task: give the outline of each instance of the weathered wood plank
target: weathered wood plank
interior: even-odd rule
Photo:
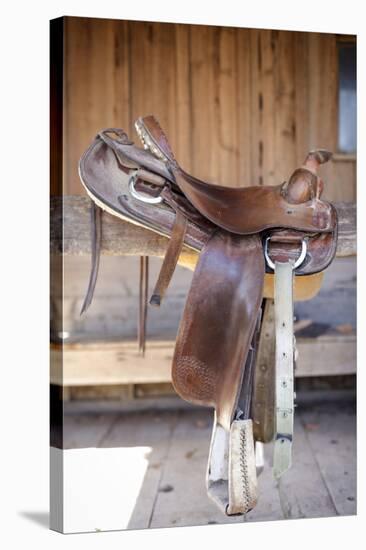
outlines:
[[[308,55],[308,75],[309,107],[308,116],[305,122],[309,128],[309,149],[323,148],[336,153],[338,149],[338,66],[337,43],[336,35],[324,33],[309,33],[308,40],[309,44]],[[346,181],[338,177],[338,168],[332,161],[322,166],[321,173],[324,180],[332,184],[327,186],[324,194],[330,200],[353,200],[354,196],[355,179],[352,171],[348,172]]]
[[[144,358],[140,355],[135,342],[96,342],[85,344],[51,345],[51,364],[50,381],[54,384],[72,386],[125,384],[138,383],[150,383],[169,382],[171,378],[171,366],[174,348],[174,342],[150,342]]]
[[[130,120],[128,104],[130,100],[128,83],[129,79],[128,51],[127,28],[124,23],[106,19],[65,17],[65,42],[64,143],[64,164],[65,170],[64,193],[84,194],[78,174],[78,160],[98,131],[103,128],[129,124]]]
[[[275,181],[281,182],[286,180],[296,164],[296,147],[295,134],[296,130],[295,113],[295,46],[294,33],[282,31],[275,33],[275,64],[274,71],[275,93],[274,120],[275,118],[275,141],[274,148],[276,153],[274,157],[274,165]],[[303,151],[304,156],[307,151]]]
[[[131,97],[130,101],[131,113],[131,120],[135,121],[138,117],[151,114],[155,115],[168,135],[173,149],[183,165],[190,162],[189,138],[189,114],[188,110],[189,96],[189,63],[187,47],[188,43],[187,31],[182,25],[178,26],[173,24],[146,22],[129,22],[131,58]],[[133,140],[136,134],[131,134]]]
[[[295,64],[294,68],[295,76],[295,118],[296,124],[295,128],[296,134],[296,155],[295,162],[297,166],[304,161],[305,156],[310,148],[310,139],[309,112],[310,108],[309,99],[309,37],[310,33],[300,32],[294,32],[294,46]]]
[[[67,254],[82,255],[91,253],[90,224],[90,199],[86,197],[66,197],[51,198],[51,254]],[[166,250],[167,238],[141,228],[133,224],[127,223],[104,212],[103,221],[102,253],[112,255],[147,255],[152,253],[148,250],[155,251],[152,255],[163,256]]]
[[[248,53],[246,49],[242,52],[238,48],[237,31],[247,32],[243,29],[238,29],[222,27],[191,26],[191,71],[192,93],[191,104],[193,125],[192,130],[193,170],[198,177],[224,185],[236,186],[249,184],[250,180],[247,176],[239,182],[240,142],[240,133],[249,130],[249,121],[247,115],[244,120],[239,121],[238,108],[238,102],[242,103],[248,99],[248,94],[240,98],[240,92],[243,86],[249,87],[248,79],[243,83],[243,74],[248,68]],[[244,160],[247,168],[250,151],[245,143]],[[241,67],[241,76],[239,76],[239,62]],[[250,107],[246,103],[245,108]]]
[[[301,162],[310,148],[326,147],[337,153],[338,64],[337,51],[337,35],[322,33],[299,33],[283,31],[218,27],[71,17],[65,17],[64,149],[58,152],[64,156],[65,175],[64,180],[65,193],[84,194],[77,173],[78,160],[97,131],[108,126],[122,126],[134,138],[132,123],[135,117],[150,113],[157,115],[172,141],[177,157],[183,167],[199,176],[227,185],[273,184],[283,179],[295,153],[297,162]],[[356,188],[355,159],[351,162],[329,163],[322,169],[326,180],[335,184],[325,192],[333,200],[354,200]]]
[[[252,112],[251,103],[250,42],[250,30],[241,28],[236,30],[237,34],[236,40],[237,54],[237,107],[236,111],[237,125],[237,134],[236,141],[238,149],[238,186],[249,186],[254,184],[254,179],[251,170],[251,163],[252,149],[253,145],[251,131],[251,120]]]
[[[67,402],[74,401],[94,402],[103,400],[127,403],[133,401],[135,397],[135,384],[119,384],[117,385],[99,385],[77,386],[66,386],[67,392],[68,393]],[[152,387],[157,387],[153,383]],[[161,385],[157,385],[158,388]],[[64,396],[64,401],[66,401]]]
[[[87,197],[65,196],[63,197],[51,197],[51,231],[50,235],[51,245],[51,254],[68,254],[79,255],[90,254],[90,201]],[[164,256],[168,239],[150,231],[121,220],[104,212],[103,222],[102,254],[117,255],[141,255]],[[356,206],[351,203],[336,203],[339,220],[339,231],[337,251],[337,257],[356,255]],[[186,250],[187,255],[190,251]]]
[[[148,343],[145,359],[138,354],[136,341],[82,343],[76,344],[54,344],[51,348],[51,370],[50,377],[51,383],[68,386],[152,383],[171,382],[171,366],[175,342],[171,341],[152,341]],[[299,358],[295,373],[296,377],[354,374],[356,370],[356,336],[342,335],[340,336],[321,336],[317,338],[297,338],[297,344],[299,351]]]
[[[215,27],[192,25],[190,31],[191,100],[192,124],[192,151],[193,155],[192,164],[193,173],[198,177],[210,180],[217,180],[219,151],[217,140],[217,125],[215,128],[215,112],[214,97],[218,95],[215,88],[213,59],[214,55],[214,49]]]
[[[250,185],[271,185],[276,184],[275,163],[275,49],[278,36],[278,31],[252,29],[250,32],[251,78],[251,137],[253,142],[251,158],[252,159],[251,168],[253,180]]]
[[[121,20],[113,20],[113,31],[114,43],[109,45],[114,49],[113,95],[113,116],[114,126],[119,127],[121,126],[130,134],[133,126],[133,121],[131,117],[131,93],[134,93],[131,89],[131,68],[130,60],[131,56],[130,45],[130,35],[129,22]],[[107,127],[104,122],[99,129]],[[104,101],[109,101],[109,97],[105,97]]]
[[[356,436],[356,427],[355,404],[342,404],[341,408],[337,405],[330,405],[300,409],[300,418],[303,424],[306,435],[318,464],[334,504],[339,515],[351,515],[356,513],[357,471]]]
[[[337,139],[338,133],[337,129],[338,99],[338,74],[337,51],[336,35],[324,33],[309,33],[308,79],[309,95],[309,108],[310,148],[323,148],[333,151],[337,151]]]
[[[130,85],[133,91],[131,99],[131,107],[132,121],[139,117],[155,113],[168,134],[173,144],[175,144],[175,122],[171,116],[171,110],[174,105],[174,100],[172,95],[174,83],[174,76],[171,72],[171,62],[174,57],[174,26],[151,22],[129,21],[131,66]],[[163,70],[166,77],[162,86]],[[164,64],[161,63],[164,58]],[[133,140],[135,135],[131,136]]]
[[[343,375],[356,373],[357,355],[356,337],[353,333],[352,335],[332,336],[320,336],[317,338],[297,338],[297,344],[299,352],[299,357],[296,365],[295,376],[300,377],[312,376]]]
[[[260,140],[258,144],[260,169],[261,173],[260,180],[260,185],[274,185],[278,183],[277,176],[275,172],[276,166],[276,155],[278,155],[278,151],[276,151],[276,130],[275,126],[276,94],[275,74],[276,70],[276,48],[280,31],[270,30],[260,30],[260,42],[258,46],[262,49],[258,54],[261,61],[260,73],[261,83],[261,87],[260,92],[263,96],[258,98],[260,134]]]
[[[122,414],[74,414],[66,416],[69,450],[65,451],[67,483],[65,495],[75,517],[69,531],[80,531],[88,519],[87,529],[106,528],[123,529],[233,523],[243,523],[243,517],[226,517],[208,500],[204,482],[212,420],[212,410],[200,410],[145,412]],[[258,479],[259,489],[259,503],[246,517],[245,521],[279,520],[284,518],[325,517],[355,513],[356,433],[356,420],[354,406],[342,403],[342,411],[336,401],[319,404],[310,403],[299,408],[296,415],[293,466],[282,479],[279,492],[271,470],[272,444],[265,445],[266,467]],[[70,468],[72,461],[78,467]],[[87,518],[83,506],[87,506]],[[105,523],[111,517],[113,523]],[[90,528],[90,518],[94,522]]]
[[[357,188],[357,166],[356,159],[351,154],[349,158],[345,155],[339,156],[336,154],[333,159],[322,167],[321,171],[324,181],[331,184],[327,185],[324,193],[325,199],[333,201],[352,201],[356,202]]]
[[[262,318],[262,322],[256,357],[256,365],[254,379],[252,409],[253,413],[253,433],[257,441],[267,442],[272,439],[274,432],[275,382],[275,341],[274,318],[274,300],[266,300]]]
[[[138,305],[139,257],[106,255],[101,258],[98,280],[92,305],[85,316],[79,315],[90,272],[90,256],[54,255],[52,270],[59,279],[58,283],[52,286],[52,298],[51,309],[53,340],[57,341],[59,331],[67,331],[73,341],[109,340],[132,339],[136,338]],[[295,303],[296,331],[306,322],[312,332],[298,333],[298,336],[314,337],[330,330],[335,334],[339,333],[338,327],[344,325],[345,331],[356,327],[356,263],[357,257],[337,258],[325,272],[323,283],[318,295],[313,300]],[[193,275],[191,271],[178,265],[161,308],[150,307],[148,313],[148,340],[161,339],[171,340],[175,337]],[[150,290],[157,279],[161,266],[161,258],[151,257],[149,262]]]
[[[121,414],[136,412],[156,411],[175,411],[192,409],[192,405],[176,395],[172,394],[170,395],[158,396],[151,398],[147,397],[142,399],[137,398],[122,400],[124,399],[81,399],[65,401],[63,403],[65,414],[69,415],[72,414],[112,414],[116,413]],[[78,391],[81,391],[80,386]]]
[[[63,449],[81,449],[87,447],[96,447],[100,445],[114,423],[118,417],[117,414],[110,414],[74,415],[69,415],[67,414],[63,416]]]
[[[337,515],[337,512],[329,493],[311,449],[305,435],[303,426],[297,415],[295,415],[294,428],[293,455],[292,467],[281,477],[278,484],[282,509],[286,519],[303,518],[327,517]]]
[[[335,203],[338,215],[338,233],[337,256],[340,257],[352,256],[357,254],[357,231],[356,210],[356,206],[354,203],[344,202]]]
[[[258,502],[255,508],[247,514],[246,519],[248,522],[281,520],[285,517],[281,506],[280,495],[278,489],[277,483],[273,477],[272,468],[273,444],[272,442],[264,445],[264,458],[265,462],[263,471],[258,477]]]
[[[192,167],[197,177],[225,185],[232,181],[231,170],[225,175],[225,181],[220,181],[220,168],[222,153],[222,148],[220,142],[220,135],[224,130],[225,120],[219,117],[221,104],[225,90],[221,88],[220,75],[220,45],[224,29],[217,27],[209,26],[191,25],[191,34],[190,60],[191,66],[191,102],[193,129],[192,140],[193,162]]]
[[[301,163],[307,151],[315,147],[324,147],[334,152],[334,158],[320,169],[324,180],[330,184],[326,186],[324,196],[333,201],[356,201],[356,155],[347,155],[341,156],[337,153],[338,147],[337,143],[338,135],[337,121],[338,101],[338,74],[337,41],[341,38],[330,34],[302,33],[293,33],[295,37],[295,77],[296,87],[295,91],[296,119],[296,163]]]
[[[238,53],[236,43],[236,29],[223,27],[218,30],[214,53],[215,83],[216,92],[215,97],[215,105],[216,109],[215,118],[217,122],[217,127],[218,141],[220,153],[219,164],[219,177],[218,181],[224,185],[239,186],[238,175],[238,164],[239,154],[237,136],[237,126],[238,122],[237,117],[237,83],[238,79],[237,70],[237,59]]]
[[[191,39],[190,32],[190,26],[182,24],[175,24],[175,61],[176,103],[175,107],[176,115],[176,133],[175,137],[176,145],[176,154],[182,167],[187,171],[191,171],[193,160],[192,135],[193,128],[192,117],[191,94],[191,79],[190,50]]]

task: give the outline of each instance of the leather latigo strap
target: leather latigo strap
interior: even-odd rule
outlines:
[[[177,337],[172,369],[172,380],[175,389],[182,398],[194,403],[206,406],[215,406],[218,423],[228,430],[233,419],[239,395],[243,375],[243,371],[261,304],[264,275],[264,262],[261,241],[258,235],[249,236],[244,239],[226,232],[218,230],[204,247],[193,276]]]
[[[87,291],[81,308],[80,315],[81,315],[87,311],[92,301],[93,297],[99,270],[100,256],[102,232],[102,212],[100,208],[96,206],[94,202],[92,202],[91,207],[91,268]]]
[[[150,300],[150,304],[159,306],[175,270],[183,246],[187,225],[187,218],[179,211],[177,211],[171,237],[164,259],[157,282]]]
[[[146,256],[140,256],[140,269],[139,292],[139,305],[138,328],[138,346],[139,352],[143,355],[145,354],[146,342],[146,335],[147,313],[148,290],[149,274],[149,258]]]

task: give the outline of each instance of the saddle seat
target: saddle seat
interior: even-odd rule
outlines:
[[[178,165],[164,133],[154,116],[149,116],[136,120],[136,129],[145,146],[164,162],[169,164],[169,168],[173,173],[175,183],[187,198],[203,216],[216,225],[230,232],[243,235],[256,233],[273,228],[289,228],[307,232],[332,231],[334,226],[334,214],[330,204],[319,200],[324,186],[316,171],[319,165],[328,161],[331,155],[328,151],[320,150],[309,153],[302,167],[295,171],[288,182],[275,186],[225,187],[200,180],[187,173]]]

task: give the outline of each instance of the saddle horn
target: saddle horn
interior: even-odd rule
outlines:
[[[324,189],[324,184],[322,180],[318,175],[318,169],[320,165],[325,163],[332,158],[332,153],[326,150],[319,149],[319,150],[310,151],[304,161],[303,166],[295,170],[288,181],[284,186],[283,193],[288,202],[294,204],[300,204],[306,202],[315,198],[319,199]]]
[[[323,164],[327,162],[331,159],[333,155],[330,151],[323,149],[319,149],[317,150],[313,150],[309,152],[304,162],[304,166],[308,169],[316,173],[319,167],[319,165]]]

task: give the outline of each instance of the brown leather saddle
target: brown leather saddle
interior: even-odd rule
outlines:
[[[82,182],[94,205],[118,217],[169,237],[170,241],[150,303],[160,305],[184,246],[200,253],[177,336],[172,368],[172,382],[177,393],[188,402],[215,408],[215,418],[207,476],[208,493],[226,514],[240,514],[252,509],[256,502],[256,467],[252,420],[252,393],[256,347],[261,321],[263,286],[265,273],[275,273],[276,333],[276,422],[274,467],[278,477],[290,466],[293,422],[293,369],[294,349],[292,325],[292,294],[293,276],[304,276],[324,271],[335,255],[337,239],[337,218],[334,206],[320,199],[324,185],[317,172],[319,166],[330,158],[330,153],[321,150],[310,152],[301,167],[294,171],[288,181],[278,186],[224,187],[202,181],[186,173],[175,160],[166,136],[153,115],[136,120],[136,129],[145,149],[136,147],[123,130],[113,128],[101,131],[81,159],[79,169]],[[97,277],[101,234],[99,209],[94,207],[94,234],[92,271],[83,311],[90,305]],[[146,279],[141,289],[146,296]],[[141,266],[146,274],[147,264],[143,261]],[[139,308],[145,312],[143,301]]]

